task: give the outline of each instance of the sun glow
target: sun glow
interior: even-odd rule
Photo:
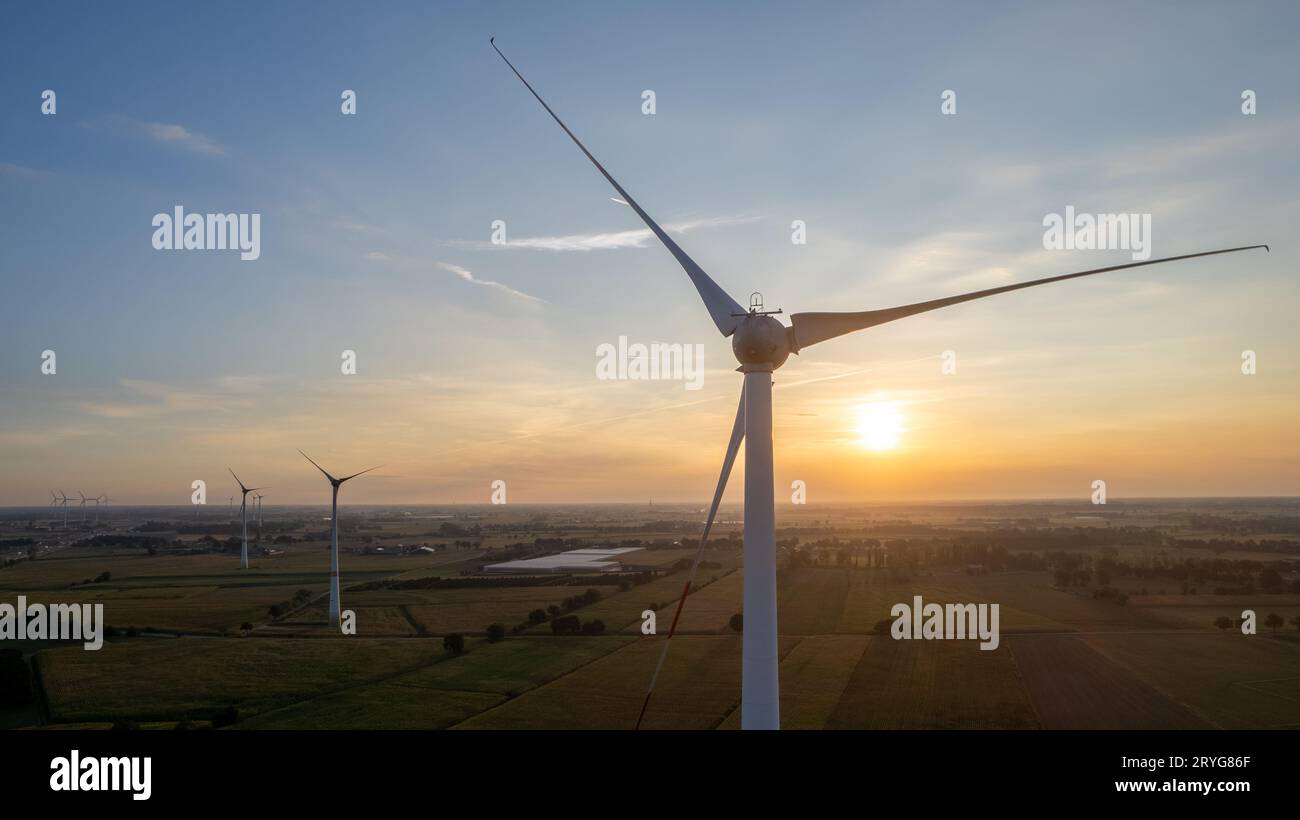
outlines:
[[[875,452],[881,452],[896,449],[900,444],[905,428],[903,409],[900,402],[885,400],[871,400],[857,407],[857,430],[859,444],[865,449]]]

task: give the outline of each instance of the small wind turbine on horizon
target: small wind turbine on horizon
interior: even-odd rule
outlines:
[[[68,527],[68,504],[71,499],[60,488],[59,493],[59,498],[60,504],[63,510],[63,528],[65,531]]]
[[[892,308],[854,312],[792,313],[790,327],[774,317],[782,312],[764,310],[760,299],[745,310],[675,243],[595,158],[490,39],[490,44],[520,81],[685,270],[721,335],[730,338],[743,380],[740,400],[720,475],[692,569],[677,605],[677,610],[636,723],[640,725],[698,565],[741,442],[745,443],[743,556],[742,729],[779,729],[779,701],[772,423],[772,375],[789,357],[815,344],[857,331],[947,306],[1030,287],[1117,270],[1267,247],[1254,245],[1165,257],[1048,277]]]
[[[249,565],[248,558],[247,524],[247,497],[249,493],[262,488],[257,487],[249,488],[244,486],[241,481],[231,468],[228,468],[239,485],[241,489],[241,518],[242,524],[241,547],[241,569],[248,569]]]
[[[317,468],[329,481],[332,487],[330,555],[330,585],[328,619],[330,626],[339,627],[341,614],[339,568],[338,527],[338,495],[340,486],[345,482],[384,466],[380,465],[340,478],[335,478],[300,449],[299,453]]]

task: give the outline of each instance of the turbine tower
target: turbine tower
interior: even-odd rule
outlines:
[[[63,510],[63,528],[65,531],[68,527],[68,504],[70,500],[60,488],[59,493],[59,497],[60,505]]]
[[[330,557],[330,590],[328,619],[330,626],[338,627],[340,622],[340,599],[338,549],[338,494],[340,486],[346,481],[377,469],[384,465],[375,466],[354,474],[337,479],[299,449],[300,453],[328,479],[332,487]]]
[[[951,305],[1039,285],[1123,269],[1266,247],[1254,245],[1179,255],[1070,273],[887,309],[852,312],[794,313],[789,327],[774,317],[782,311],[765,311],[759,301],[746,310],[721,288],[636,202],[590,152],[495,45],[493,37],[491,46],[553,119],[680,264],[692,282],[720,334],[729,337],[743,377],[741,398],[722,470],[696,558],[697,565],[742,438],[745,446],[743,558],[742,729],[779,729],[779,703],[772,423],[772,373],[784,364],[789,355],[838,336]],[[678,603],[678,613],[689,590],[689,581]]]
[[[248,494],[259,489],[265,489],[256,487],[252,488],[245,487],[237,475],[233,473],[233,469],[228,468],[239,485],[241,489],[241,519],[242,525],[241,548],[241,556],[240,569],[248,569],[247,512],[247,505],[246,503]]]
[[[256,503],[256,513],[257,535],[257,542],[260,546],[260,542],[262,534],[262,500],[264,496],[260,494],[255,495]]]

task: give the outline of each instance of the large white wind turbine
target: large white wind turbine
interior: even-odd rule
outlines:
[[[743,568],[742,728],[779,729],[779,706],[772,428],[772,374],[792,354],[838,336],[935,309],[1029,287],[1106,272],[1178,260],[1268,247],[1257,245],[1200,252],[1086,270],[887,309],[852,312],[794,313],[788,327],[758,305],[746,310],[711,279],[639,205],[589,151],[494,44],[490,44],[543,107],[681,265],[695,287],[720,334],[732,337],[732,348],[744,375],[740,406],[705,529],[706,538],[742,438],[745,445]]]
[[[340,486],[346,481],[377,469],[384,465],[379,465],[342,478],[335,478],[307,455],[301,449],[297,450],[328,479],[332,487],[330,558],[330,589],[328,621],[331,626],[337,627],[340,623],[340,606],[338,528],[338,494]]]
[[[233,473],[233,469],[228,468],[240,487],[242,492],[241,501],[241,520],[242,524],[241,547],[241,560],[240,565],[241,569],[247,569],[249,565],[248,558],[247,519],[247,497],[249,493],[259,489],[265,489],[256,487],[252,488],[245,487],[237,475]]]

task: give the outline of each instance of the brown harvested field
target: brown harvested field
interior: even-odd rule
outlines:
[[[1001,604],[1001,625],[1004,630],[1037,631],[1087,631],[1162,627],[1161,621],[1133,606],[1122,606],[1092,598],[1089,591],[1071,591],[1054,587],[1050,575],[1043,572],[1012,572],[973,576],[954,572],[941,576],[954,601],[977,601]],[[1032,621],[1020,623],[1014,615],[1015,611],[1030,614]]]
[[[1300,644],[1263,635],[1245,636],[1231,629],[1227,632],[1195,632],[1167,634],[1114,634],[1085,636],[1085,640],[1100,652],[1125,667],[1170,697],[1186,705],[1216,727],[1233,729],[1300,727]]]
[[[834,633],[841,620],[846,601],[850,573],[847,569],[799,568],[778,573],[778,628],[781,635],[817,635]]]
[[[461,723],[455,728],[633,729],[647,686],[662,645],[662,639],[640,639],[561,678]],[[718,727],[740,702],[740,636],[681,636],[674,639],[642,728],[654,729],[706,729]],[[780,646],[783,656],[794,647],[796,640],[784,639]]]
[[[1005,640],[1017,663],[1042,727],[1048,729],[1184,729],[1209,728],[1208,724],[1198,716],[1090,647],[1082,639],[1072,636],[1011,636]]]
[[[738,569],[710,583],[688,597],[678,627],[678,634],[716,634],[729,631],[728,622],[732,615],[741,611],[743,580],[743,571]],[[659,610],[657,626],[659,634],[666,635],[676,607],[676,602]],[[625,627],[624,632],[639,632],[641,623],[639,619]],[[703,579],[708,582],[710,576]]]
[[[367,729],[390,730],[413,729],[442,729],[504,701],[505,696],[487,693],[444,690],[425,698],[414,698],[399,686],[381,683],[326,695],[255,716],[238,724],[243,729],[314,729],[324,726],[341,729]]]
[[[882,638],[873,638],[866,646],[840,701],[826,722],[826,728],[861,729],[930,729],[951,728],[974,729],[992,728],[1025,729],[1039,726],[1012,657],[1004,647],[994,651],[981,651],[975,641],[902,641]]]
[[[840,702],[853,673],[871,637],[852,635],[805,636],[783,659],[780,666],[781,699],[780,717],[782,729],[823,729]],[[740,729],[741,710],[735,709],[719,727],[726,729]]]

